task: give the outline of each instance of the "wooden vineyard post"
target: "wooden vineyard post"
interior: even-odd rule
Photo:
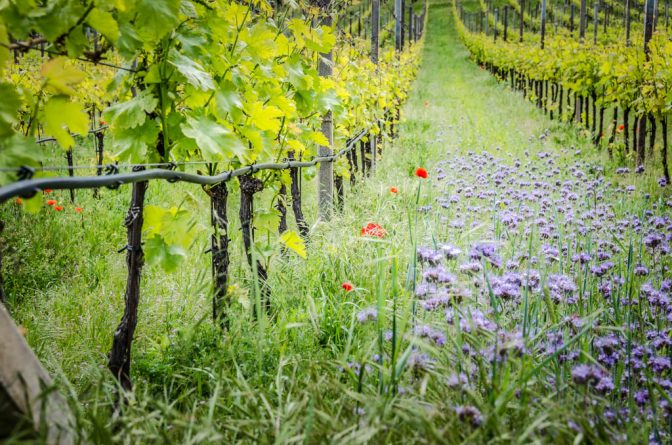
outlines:
[[[490,9],[490,5],[488,4],[485,14],[485,36],[489,36],[489,25]]]
[[[318,177],[319,188],[318,195],[318,211],[320,220],[327,221],[331,219],[333,207],[333,196],[334,174],[333,162],[322,162],[319,164]],[[331,156],[333,153],[333,114],[330,109],[323,115],[321,129],[323,134],[328,142],[327,146],[318,146],[318,156]],[[320,77],[331,77],[333,70],[333,51],[329,51],[327,54],[322,54],[318,62],[318,70]],[[331,0],[318,0],[317,3],[323,16],[320,24],[331,27],[332,21],[330,8]]]
[[[403,32],[402,27],[402,18],[403,14],[402,5],[402,0],[395,0],[394,6],[395,28],[395,48],[398,53],[402,50],[402,36]]]
[[[358,16],[358,31],[357,33],[358,37],[361,37],[362,29],[362,23],[361,19],[362,15],[361,6],[360,4],[360,10]]]
[[[658,9],[658,4],[659,4],[658,0],[655,0],[654,6],[653,19],[653,29],[654,31],[657,29],[658,23],[658,14],[659,16]]]
[[[553,20],[554,32],[554,36],[557,36],[558,28],[558,0],[554,0],[553,5]]]
[[[503,19],[503,24],[504,28],[503,35],[503,41],[506,42],[508,37],[508,12],[509,8],[506,4],[503,8],[503,14],[504,12]]]
[[[524,31],[524,0],[520,0],[520,4],[519,23],[519,40],[522,44],[523,41]]]
[[[570,28],[569,26],[570,33],[573,37],[574,27],[575,7],[573,3],[570,3]]]
[[[412,4],[409,4],[407,9],[408,11],[407,21],[408,23],[407,27],[408,29],[408,43],[409,47],[412,44],[413,40],[413,8]]]
[[[405,44],[405,30],[406,26],[405,19],[405,0],[401,0],[400,11],[400,24],[401,36],[400,51],[403,51]]]
[[[599,22],[599,5],[597,0],[596,0],[594,4],[594,13],[593,20],[594,24],[593,35],[593,42],[595,46],[597,43],[597,37]]]
[[[0,303],[5,304],[7,300],[4,288],[4,280],[3,276],[2,271],[3,256],[2,247],[0,247]],[[0,220],[0,237],[4,229],[4,222]],[[1,246],[7,245],[3,241],[0,245]]]
[[[108,368],[117,379],[124,391],[129,391],[133,388],[130,376],[131,353],[133,337],[137,322],[137,315],[140,293],[141,272],[144,262],[144,256],[142,248],[142,235],[144,200],[148,182],[139,182],[133,184],[131,201],[125,221],[127,232],[126,261],[128,270],[127,282],[124,300],[125,304],[124,314],[114,334],[113,342],[108,363]]]
[[[584,41],[587,22],[587,0],[581,0],[580,5],[580,10],[579,15],[580,13],[579,30],[579,41],[582,42]]]
[[[542,0],[541,7],[541,31],[540,29],[541,37],[541,48],[543,51],[545,43],[546,23],[546,0]]]
[[[379,46],[380,15],[380,0],[372,0],[371,3],[372,10],[371,15],[371,60],[376,67],[376,76],[378,76]],[[377,149],[377,136],[370,132],[369,136],[373,167],[375,168]]]
[[[631,12],[631,0],[625,0],[625,17],[626,39],[626,46],[630,46],[631,42],[630,38],[630,34]]]
[[[54,384],[51,378],[39,361],[3,305],[0,303],[0,441],[17,432],[17,427],[24,421],[29,421],[35,433],[45,432],[44,443],[51,445],[71,445],[75,443],[75,438],[71,430],[76,427],[76,422],[67,402],[59,392],[53,390]]]
[[[654,18],[655,0],[646,0],[645,4],[644,49],[645,55],[647,62],[650,58],[650,52],[649,43],[652,37],[654,22]],[[646,127],[647,117],[644,113],[639,120],[637,140],[637,161],[639,165],[644,164],[646,155]]]
[[[228,191],[226,183],[222,182],[209,189],[208,193],[211,199],[211,224],[213,228],[211,239],[212,272],[214,285],[213,298],[213,321],[223,329],[227,329],[229,326],[228,319],[225,312],[226,306],[226,299],[228,291],[228,271],[230,260],[228,249],[230,240],[228,234],[228,220],[227,211]]]
[[[494,11],[494,18],[493,37],[493,42],[497,43],[496,42],[497,40],[498,28],[497,30],[498,22],[498,8],[495,8]]]

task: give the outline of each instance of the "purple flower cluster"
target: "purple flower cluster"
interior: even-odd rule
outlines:
[[[364,309],[357,313],[357,318],[358,322],[363,324],[372,321],[376,321],[378,317],[378,311],[376,307],[369,307]]]
[[[672,421],[672,409],[665,401],[672,397],[672,221],[672,199],[655,199],[628,182],[634,172],[641,174],[641,169],[618,168],[616,180],[610,182],[601,166],[589,164],[568,150],[563,154],[543,152],[516,159],[511,155],[471,152],[442,161],[440,169],[456,173],[436,183],[436,204],[428,216],[444,223],[428,240],[427,245],[417,249],[419,272],[415,291],[424,324],[414,324],[413,334],[441,347],[448,338],[460,338],[462,343],[442,359],[416,354],[411,367],[415,369],[433,358],[449,364],[446,383],[452,389],[488,387],[478,380],[502,368],[502,363],[514,370],[528,361],[552,360],[535,381],[535,393],[545,388],[555,397],[559,388],[573,388],[589,399],[589,404],[602,406],[603,418],[586,420],[610,422],[647,421],[658,415]],[[478,409],[469,405],[455,408],[459,419],[474,426],[481,425],[483,417]],[[445,347],[426,354],[446,354],[450,348]],[[661,405],[655,413],[650,407],[652,399]],[[444,327],[440,327],[439,313],[444,314]],[[664,178],[658,182],[661,187],[668,185]],[[662,188],[650,193],[666,193]],[[560,371],[545,373],[547,368]]]

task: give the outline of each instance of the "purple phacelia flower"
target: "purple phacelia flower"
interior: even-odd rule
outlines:
[[[634,394],[634,399],[637,404],[637,405],[641,406],[645,405],[648,401],[649,397],[649,393],[647,389],[643,389],[638,391]]]
[[[669,370],[671,367],[671,363],[670,358],[658,356],[649,361],[652,369],[656,374],[660,374],[665,371]]]
[[[378,317],[378,312],[377,308],[373,307],[362,309],[357,315],[358,322],[363,324],[372,321],[376,321]]]
[[[645,276],[649,274],[649,272],[648,268],[643,265],[639,264],[634,269],[634,274],[637,276]]]
[[[643,242],[648,248],[653,249],[661,245],[664,240],[664,236],[656,232],[652,232],[644,237]]]
[[[457,278],[452,274],[447,271],[441,264],[439,266],[428,268],[423,271],[423,279],[428,282],[432,282],[450,285],[457,283]]]
[[[415,327],[414,332],[415,335],[420,338],[426,338],[432,341],[438,346],[442,346],[445,344],[446,338],[444,333],[429,326],[425,325],[419,325]]]
[[[449,387],[454,388],[458,388],[462,386],[467,386],[468,382],[467,376],[463,373],[453,373],[447,378],[446,383]]]
[[[479,272],[483,269],[482,268],[481,264],[477,262],[471,262],[463,264],[461,264],[459,269],[461,273],[470,273],[474,274]]]
[[[436,265],[440,263],[444,256],[441,252],[434,250],[430,248],[421,246],[417,248],[417,259],[422,263],[426,263]]]
[[[483,418],[481,413],[476,407],[472,406],[459,406],[455,408],[456,414],[461,421],[469,423],[472,427],[477,427],[481,425],[483,421]]]
[[[595,390],[602,394],[608,394],[613,391],[615,387],[612,378],[607,376],[603,376],[605,377],[600,378],[595,386]]]
[[[455,259],[461,254],[461,250],[454,246],[449,244],[443,244],[439,246],[439,250],[445,255],[446,259],[450,260]]]

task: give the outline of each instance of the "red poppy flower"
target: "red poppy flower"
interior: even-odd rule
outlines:
[[[617,127],[617,132],[619,133],[623,131],[624,131],[625,128],[626,127],[622,124]]]
[[[54,210],[59,211],[59,212],[63,210],[64,208],[61,206],[54,206],[54,208],[53,206]]]
[[[344,282],[341,286],[345,291],[346,293],[352,291],[354,287],[353,286],[350,282]]]
[[[83,211],[83,208],[79,207],[75,207],[75,212],[80,213],[84,212]]]
[[[368,223],[366,226],[361,228],[361,235],[366,236],[382,238],[386,235],[386,231],[379,225],[374,223]]]
[[[53,192],[53,190],[51,189],[45,189],[42,191],[46,194],[49,194]]]
[[[415,174],[417,176],[424,179],[428,178],[428,173],[426,169],[421,167],[420,167],[416,169]]]
[[[103,126],[107,125],[107,122],[103,120],[100,120],[99,123],[102,127]]]
[[[15,203],[18,205],[22,205],[23,203],[23,199],[19,197],[15,199]]]
[[[395,194],[399,193],[398,192],[398,191],[397,187],[394,187],[394,186],[390,188],[390,193]]]
[[[46,200],[46,204],[50,206],[53,206],[57,204],[57,201],[52,199],[51,199],[47,201]]]

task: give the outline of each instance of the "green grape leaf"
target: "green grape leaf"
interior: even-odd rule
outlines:
[[[4,167],[37,166],[42,154],[41,150],[34,138],[28,137],[19,134],[15,134],[10,137],[4,138],[0,138],[0,165]],[[14,173],[6,173],[0,172],[0,183],[14,182],[17,179]]]
[[[138,36],[148,49],[151,49],[151,45],[157,42],[166,35],[172,31],[179,22],[180,0],[140,0],[136,5],[137,15],[135,21],[135,26]]]
[[[10,60],[11,56],[10,52],[6,45],[10,44],[9,43],[6,27],[3,23],[0,22],[0,72],[1,74],[8,60]]]
[[[232,131],[212,120],[206,117],[188,117],[186,123],[181,126],[183,134],[187,137],[193,139],[200,150],[202,158],[207,161],[215,161],[230,160],[236,155],[242,162],[246,162],[245,158],[246,150],[243,144],[237,136]]]
[[[191,214],[186,210],[177,207],[165,208],[153,205],[149,205],[144,208],[143,232],[147,240],[145,247],[150,264],[157,264],[167,271],[174,271],[182,260],[186,257],[186,251],[193,243],[196,238],[199,226],[193,223]]]
[[[274,106],[266,106],[260,101],[256,101],[246,105],[245,110],[249,117],[248,123],[258,128],[263,131],[270,131],[273,133],[277,133],[280,129],[281,123],[280,118],[283,114],[281,110]]]
[[[65,96],[54,96],[48,100],[43,109],[42,120],[45,128],[45,132],[55,138],[62,147],[67,150],[71,149],[76,143],[70,133],[83,134],[87,132],[88,126],[88,116],[83,110],[81,104],[69,101]]]
[[[267,60],[275,56],[276,50],[276,46],[274,42],[277,32],[265,24],[256,24],[250,28],[244,28],[241,32],[240,37],[240,41],[245,43],[245,51],[249,53],[252,57],[258,60]]]
[[[215,102],[217,107],[217,111],[221,117],[223,117],[234,110],[238,110],[243,108],[243,104],[235,86],[230,82],[226,81],[221,84],[215,95]]]
[[[85,7],[83,2],[60,1],[56,3],[50,3],[48,8],[40,7],[33,7],[33,9],[29,14],[34,16],[37,15],[38,21],[35,31],[39,32],[49,41],[53,41],[62,36],[66,36],[70,30],[76,26],[81,17],[83,17],[85,12]],[[23,3],[21,2],[12,2],[15,3]]]
[[[167,272],[173,272],[177,270],[182,262],[186,257],[186,251],[181,247],[177,245],[168,245],[161,236],[156,235],[146,239],[143,249],[147,259],[147,263],[151,265],[157,265]]]
[[[156,144],[160,129],[159,125],[155,120],[147,119],[142,125],[129,129],[124,129],[112,128],[112,149],[115,153],[114,158],[122,162],[141,163],[148,160],[147,149],[150,144]]]
[[[321,146],[329,146],[329,141],[326,137],[322,132],[314,131],[309,131],[304,133],[304,136],[309,140]]]
[[[169,59],[170,63],[186,78],[189,84],[204,91],[213,90],[215,89],[215,84],[209,73],[205,72],[202,66],[193,60],[179,53],[174,49],[170,51]]]
[[[110,13],[99,8],[95,8],[89,12],[87,19],[87,23],[94,29],[104,36],[110,43],[115,43],[118,39],[120,35],[118,23]]]
[[[302,154],[306,149],[305,145],[300,141],[295,139],[290,139],[287,141],[287,145],[290,150],[294,152],[298,155]]]
[[[151,113],[155,109],[158,104],[158,100],[152,95],[150,91],[145,90],[129,101],[122,101],[108,108],[104,113],[104,117],[105,121],[109,122],[111,126],[122,128],[134,128],[143,124],[147,117],[147,113]]]
[[[69,32],[68,37],[65,42],[66,46],[67,52],[68,57],[72,59],[76,58],[82,55],[90,46],[90,42],[84,32],[84,27],[80,25],[76,27],[71,31]]]
[[[81,82],[85,78],[85,74],[74,66],[70,65],[67,58],[59,56],[52,59],[47,62],[42,66],[41,73],[44,79],[44,87],[50,92],[57,94],[68,95],[68,96],[77,94],[74,87]]]
[[[320,53],[328,53],[334,46],[336,42],[336,37],[331,28],[324,26],[312,30],[311,32],[305,35],[305,43],[307,48]]]
[[[119,37],[116,42],[116,47],[121,55],[127,58],[131,58],[135,56],[135,52],[142,46],[142,42],[135,28],[132,23],[122,22],[119,25]]]
[[[303,240],[296,232],[292,230],[288,230],[283,233],[280,237],[281,242],[289,249],[293,250],[297,255],[304,259],[308,258],[307,257],[306,248]]]
[[[21,100],[15,88],[11,84],[5,83],[0,83],[0,96],[2,99],[0,102],[0,138],[8,137],[14,133],[12,126],[17,122],[17,116],[19,109],[21,106]]]

